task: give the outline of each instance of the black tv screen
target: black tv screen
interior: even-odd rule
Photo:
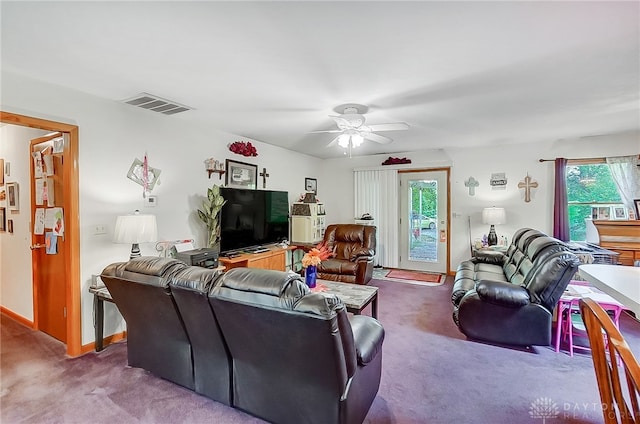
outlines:
[[[280,242],[289,238],[289,209],[288,192],[264,190],[240,189],[221,187],[221,194],[226,201],[221,211],[221,235],[220,248],[221,252],[226,252]]]

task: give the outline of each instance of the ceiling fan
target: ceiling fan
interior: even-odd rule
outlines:
[[[364,115],[359,113],[358,109],[358,105],[345,105],[343,114],[336,116],[329,116],[335,120],[338,130],[328,130],[314,131],[311,133],[340,133],[326,147],[330,147],[336,144],[344,148],[358,147],[365,139],[371,141],[382,144],[387,144],[393,141],[391,138],[374,133],[380,131],[388,131],[407,130],[410,126],[403,122],[365,125],[365,119]],[[361,109],[367,109],[363,105]]]

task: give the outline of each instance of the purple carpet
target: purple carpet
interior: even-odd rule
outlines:
[[[577,353],[572,359],[566,352],[555,353],[550,346],[530,349],[507,348],[467,340],[456,328],[451,318],[452,307],[449,298],[452,284],[450,276],[442,286],[431,287],[377,280],[370,283],[379,287],[379,318],[386,330],[383,354],[383,372],[380,390],[365,421],[371,423],[543,423],[539,407],[542,401],[555,408],[553,418],[547,414],[547,423],[599,423],[603,421],[591,356]],[[229,423],[262,423],[260,420],[126,365],[126,341],[111,345],[98,354],[90,353],[78,358],[66,359],[64,346],[44,334],[32,331],[2,315],[1,326],[1,363],[0,422],[5,423]],[[640,358],[640,323],[623,314],[621,329],[636,356]]]

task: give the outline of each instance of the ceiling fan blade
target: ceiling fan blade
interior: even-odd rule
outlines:
[[[341,130],[321,130],[317,131],[313,131],[309,132],[309,134],[320,133],[340,133],[343,131]]]
[[[391,138],[372,133],[366,133],[361,136],[365,139],[376,142],[382,144],[387,144],[392,142],[393,141]]]
[[[407,130],[409,129],[409,125],[403,122],[397,122],[399,123],[395,123],[377,124],[367,125],[371,130],[372,131],[388,131],[403,130]]]
[[[340,136],[335,137],[326,147],[328,148],[333,146],[337,144],[339,137]]]
[[[334,119],[338,128],[341,130],[348,129],[353,127],[349,121],[341,116],[329,116]]]

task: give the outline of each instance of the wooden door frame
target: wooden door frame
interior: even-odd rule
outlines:
[[[65,193],[65,237],[69,243],[69,250],[65,266],[67,277],[65,281],[65,292],[67,311],[67,320],[66,324],[67,330],[67,355],[72,356],[78,356],[82,353],[81,348],[81,311],[80,280],[80,248],[79,197],[79,178],[78,159],[79,131],[77,126],[69,124],[0,111],[0,122],[50,131],[68,133],[70,143],[69,147],[72,163],[69,175],[63,175],[63,189]],[[38,299],[34,294],[34,328],[38,330]]]
[[[398,174],[423,172],[442,171],[446,171],[447,189],[447,225],[446,229],[447,233],[446,262],[446,275],[454,275],[450,266],[451,248],[451,180],[450,182],[451,174],[451,167],[438,167],[436,168],[428,168],[406,169],[398,170]],[[399,203],[400,199],[398,199]]]

